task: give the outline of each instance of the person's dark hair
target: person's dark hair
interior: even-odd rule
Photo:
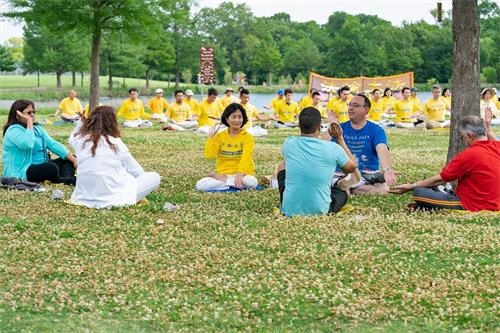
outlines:
[[[237,103],[231,103],[226,107],[221,116],[221,120],[222,124],[228,127],[229,127],[229,122],[228,124],[227,118],[233,113],[239,110],[242,114],[243,119],[241,127],[242,129],[248,121],[248,118],[245,110],[241,104]]]
[[[174,94],[174,96],[177,96],[178,93],[180,93],[184,94],[184,91],[182,90],[176,90]]]
[[[487,131],[484,122],[481,117],[475,116],[466,116],[460,123],[460,129],[462,133],[470,134],[471,136],[476,137],[480,137],[485,136],[487,135]]]
[[[284,91],[284,95],[289,94],[293,94],[293,90],[290,88],[286,88]]]
[[[4,137],[7,130],[11,125],[18,124],[24,127],[26,127],[26,125],[17,119],[17,111],[21,112],[31,105],[33,108],[33,112],[35,112],[35,106],[33,102],[29,100],[26,100],[22,99],[20,100],[16,100],[11,106],[8,116],[7,122],[4,126],[3,131],[3,135]]]
[[[320,93],[316,91],[315,90],[312,94],[313,99],[315,96],[320,96]]]
[[[243,87],[240,91],[240,96],[245,95],[243,94],[250,95],[250,93],[248,89],[244,88]]]
[[[356,96],[362,97],[364,101],[364,107],[368,107],[369,110],[371,108],[371,104],[370,100],[366,95],[362,94],[357,94]]]
[[[133,87],[129,89],[128,92],[130,94],[133,92],[138,92],[138,89]]]
[[[215,88],[211,87],[212,88],[209,88],[207,93],[209,97],[210,96],[217,96],[218,94],[217,90]]]
[[[299,117],[299,127],[302,134],[312,134],[316,132],[321,125],[321,114],[316,108],[312,107],[307,107],[300,112]]]
[[[449,92],[449,88],[445,88],[442,90],[442,94],[440,95],[445,96],[445,94],[448,90]]]
[[[384,89],[383,96],[386,97],[387,96],[387,92],[390,91],[391,91],[392,94],[392,89],[389,87],[388,87]]]
[[[117,150],[117,146],[110,141],[110,137],[120,138],[121,136],[118,126],[115,109],[110,106],[98,106],[89,114],[88,118],[83,119],[81,129],[75,134],[78,136],[88,136],[84,143],[82,149],[88,141],[93,143],[91,150],[92,156],[95,156],[97,146],[101,137],[103,136],[110,147],[116,154]]]
[[[381,92],[382,92],[381,89],[377,88],[375,88],[374,90],[373,88],[372,94],[376,94],[374,93],[378,91]]]
[[[246,89],[244,87],[240,86],[237,88],[237,92],[241,92],[242,89]]]
[[[341,87],[337,92],[339,97],[340,95],[341,97],[342,92],[345,91],[350,91],[350,88],[348,86],[345,86]]]
[[[411,92],[411,89],[408,87],[403,87],[401,91],[402,95],[405,91],[406,90],[407,90]]]

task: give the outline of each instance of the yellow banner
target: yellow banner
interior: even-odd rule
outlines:
[[[414,87],[414,72],[409,72],[396,75],[381,77],[367,77],[345,78],[333,78],[322,76],[311,71],[309,82],[309,88],[317,91],[321,93],[321,98],[323,101],[327,101],[331,95],[336,95],[339,88],[347,85],[352,93],[365,93],[367,94],[376,88],[383,90],[388,87],[394,91],[398,91],[405,87]]]

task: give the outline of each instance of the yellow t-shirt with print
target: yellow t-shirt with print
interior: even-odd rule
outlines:
[[[397,102],[398,101],[394,96],[388,97],[384,96],[383,98],[382,96],[383,107],[384,105],[384,111],[388,109],[393,106],[393,104]]]
[[[187,104],[183,102],[179,105],[176,101],[168,107],[167,112],[167,116],[168,118],[177,122],[181,122],[186,121],[186,120],[191,118],[191,109],[188,104]]]
[[[121,116],[127,121],[139,120],[143,118],[148,119],[152,117],[144,111],[144,106],[141,100],[137,98],[134,102],[129,98],[123,102],[118,111],[117,116]]]
[[[247,124],[245,124],[244,128],[251,128],[253,125],[253,120],[259,114],[257,108],[251,104],[249,103],[245,104],[241,104],[245,110],[248,120]]]
[[[255,165],[253,160],[254,144],[254,140],[252,136],[243,129],[234,137],[229,134],[228,129],[224,129],[224,130],[216,134],[214,138],[208,138],[205,146],[204,155],[206,159],[216,159],[216,173],[221,174],[232,175],[237,173],[241,173],[247,175],[254,175],[255,169]]]
[[[300,113],[300,110],[297,103],[292,101],[288,105],[286,102],[278,103],[276,106],[275,112],[281,122],[293,122],[295,121],[295,117],[298,117]]]
[[[199,110],[198,112],[199,106],[199,102],[193,97],[192,97],[189,99],[185,98],[184,101],[184,103],[188,104],[190,107],[192,113],[195,114],[199,114]]]
[[[418,108],[417,107],[412,101],[401,99],[393,104],[392,107],[395,112],[396,115],[395,122],[400,123],[409,123],[414,121],[411,117],[413,114],[418,112]]]
[[[422,109],[422,105],[423,107],[421,100],[417,97],[419,96],[412,97],[414,96],[410,96],[408,99],[408,100],[413,102],[417,107],[418,111],[421,111]]]
[[[211,103],[207,102],[207,98],[204,98],[199,105],[197,114],[199,115],[198,123],[198,127],[205,126],[210,126],[210,127],[215,125],[215,120],[211,118],[220,118],[222,112],[221,107],[220,101],[216,100]]]
[[[82,106],[80,102],[76,97],[72,101],[70,97],[66,97],[61,101],[59,105],[59,109],[61,109],[63,114],[70,116],[74,116],[82,113],[83,111]]]
[[[284,102],[286,98],[277,96],[273,98],[270,104],[270,108],[274,110],[276,110],[278,104]]]
[[[223,95],[225,96],[220,99],[221,111],[223,112],[226,107],[230,104],[236,102],[237,102],[237,98],[235,98],[232,94],[231,96]]]
[[[432,121],[445,121],[445,112],[447,109],[447,103],[443,98],[439,98],[435,101],[432,97],[424,103],[422,110],[423,113],[427,115],[429,119],[427,120]]]
[[[157,98],[155,97],[148,101],[148,106],[151,111],[152,114],[159,114],[163,115],[167,110],[169,106],[168,102],[163,98]]]
[[[380,121],[382,120],[382,116],[384,112],[384,104],[382,100],[380,98],[378,101],[374,101],[374,99],[370,100],[371,104],[371,107],[368,113],[368,119],[374,121]]]
[[[303,97],[299,104],[299,109],[302,110],[306,108],[306,107],[313,106],[313,101],[311,97],[310,96],[306,96],[304,97]]]
[[[344,101],[340,100],[333,101],[335,102],[330,101],[327,106],[329,110],[333,111],[336,115],[338,118],[340,123],[346,122],[349,121],[348,112],[348,100]]]

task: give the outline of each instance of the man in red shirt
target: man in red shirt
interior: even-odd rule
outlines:
[[[467,116],[460,124],[461,138],[468,147],[454,158],[439,174],[413,184],[406,184],[397,186],[389,192],[401,194],[413,190],[413,196],[418,208],[431,209],[463,209],[471,211],[487,210],[492,211],[500,211],[500,144],[491,130],[491,115],[484,121],[476,116]],[[438,186],[454,180],[458,181],[455,193],[439,191],[434,188]]]

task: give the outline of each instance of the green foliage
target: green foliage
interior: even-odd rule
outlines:
[[[192,79],[192,73],[190,69],[188,68],[187,68],[182,71],[182,79],[184,83],[190,84]]]
[[[11,37],[6,41],[5,46],[7,50],[16,64],[21,64],[23,60],[24,55],[23,54],[24,39],[21,37]]]
[[[486,67],[482,69],[481,74],[485,76],[484,77],[487,83],[494,83],[498,82],[497,79],[498,78],[497,74],[497,70],[493,67]]]
[[[16,66],[14,60],[11,55],[8,51],[6,47],[0,45],[0,71],[10,71],[15,70]]]

